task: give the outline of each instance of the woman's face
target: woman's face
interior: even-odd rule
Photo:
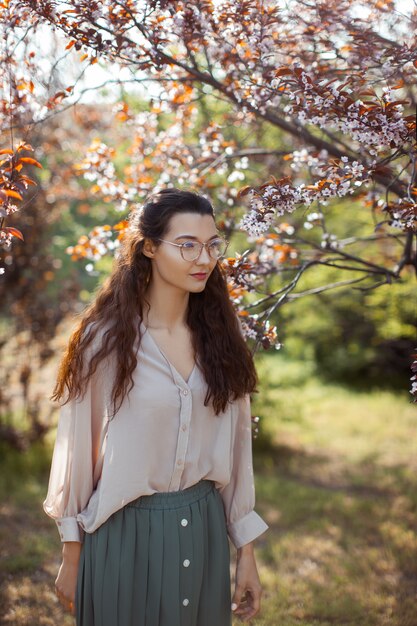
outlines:
[[[202,215],[195,213],[176,213],[170,218],[168,228],[162,238],[166,242],[161,242],[157,245],[150,241],[146,241],[144,248],[144,254],[152,259],[152,282],[178,288],[184,291],[197,293],[203,291],[207,281],[216,264],[216,260],[210,257],[204,246],[198,259],[191,261],[187,261],[183,259],[180,248],[171,244],[181,244],[188,241],[207,243],[219,237],[214,220],[211,215]]]

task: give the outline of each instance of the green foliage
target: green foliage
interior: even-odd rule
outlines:
[[[38,496],[37,485],[40,477],[44,476],[48,473],[50,464],[50,450],[48,446],[39,441],[23,452],[19,452],[11,448],[5,442],[0,442],[0,501],[4,502],[13,498],[13,500],[26,499],[28,496],[36,498]]]
[[[409,385],[410,356],[415,342],[415,332],[416,326],[414,300],[414,281],[411,276],[399,283],[383,286],[371,291],[361,291],[350,288],[339,289],[332,293],[327,292],[300,299],[281,311],[279,323],[285,353],[293,358],[314,359],[319,373],[330,379],[363,385],[396,386],[406,390]]]
[[[282,352],[290,359],[299,359],[316,362],[318,374],[332,380],[354,385],[409,388],[411,356],[415,343],[417,321],[415,313],[415,273],[410,267],[399,280],[363,290],[361,283],[337,286],[312,294],[294,298],[274,315],[273,321],[277,326],[280,339],[283,344]],[[350,237],[363,237],[355,251],[357,255],[370,244],[367,237],[374,237],[375,227],[372,219],[366,216],[358,203],[342,200],[326,212],[326,227],[329,233],[335,233],[337,240],[348,241]],[[335,285],[346,280],[360,279],[364,273],[352,270],[346,271],[333,267],[316,265],[310,268],[303,274],[297,286],[297,293],[307,292],[320,286]],[[386,242],[375,247],[372,262],[381,263],[383,256],[389,253]],[[287,272],[285,278],[275,277],[269,289],[278,289],[289,276]],[[294,222],[302,233],[303,217],[294,213]],[[347,242],[343,249],[353,254]],[[320,229],[316,227],[317,233],[317,244],[320,239]],[[391,247],[398,245],[393,241]]]

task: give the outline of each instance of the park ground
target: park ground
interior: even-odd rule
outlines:
[[[417,411],[405,391],[397,392],[378,389],[355,391],[341,385],[321,382],[306,364],[285,360],[281,355],[265,355],[259,361],[261,388],[253,403],[254,411],[260,418],[260,429],[254,443],[257,496],[257,510],[271,527],[256,543],[256,554],[264,590],[262,615],[251,623],[257,626],[417,626]],[[0,451],[0,624],[11,626],[73,626],[73,619],[63,614],[54,595],[53,584],[59,563],[60,545],[55,525],[42,511],[42,501],[45,497],[53,433],[50,439],[22,454],[3,447]]]

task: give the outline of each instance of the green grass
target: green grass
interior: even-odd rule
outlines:
[[[60,544],[55,526],[43,512],[42,503],[46,493],[51,451],[49,446],[38,444],[23,453],[15,452],[2,443],[0,450],[0,624],[18,626],[40,626],[73,625],[73,619],[64,615],[56,600],[54,592],[54,582],[59,564]]]
[[[279,354],[262,356],[257,363],[262,387],[253,402],[253,412],[260,416],[260,433],[253,443],[257,492],[257,510],[271,527],[256,543],[257,560],[264,590],[262,615],[252,622],[258,626],[417,626],[417,470],[416,439],[417,411],[406,394],[373,389],[367,393],[354,391],[342,386],[325,384],[316,378],[309,363],[290,362]],[[50,445],[39,445],[22,455],[0,447],[0,624],[11,625],[73,625],[73,619],[64,615],[55,599],[53,584],[59,564],[60,544],[55,526],[43,513],[42,502],[45,495],[50,458]]]
[[[416,626],[417,568],[417,465],[415,429],[417,422],[416,408],[406,395],[379,390],[364,393],[353,392],[342,386],[324,384],[312,376],[307,366],[267,355],[257,365],[263,388],[254,402],[254,412],[262,418],[259,438],[254,443],[257,484],[257,508],[270,525],[270,530],[258,540],[257,550],[264,590],[263,611],[256,625],[302,626],[338,624],[356,626]]]

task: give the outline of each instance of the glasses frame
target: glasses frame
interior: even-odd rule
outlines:
[[[158,238],[158,241],[162,242],[167,243],[180,248],[181,257],[186,261],[189,262],[198,260],[202,254],[203,248],[205,248],[209,257],[213,260],[217,261],[224,257],[228,247],[229,242],[221,237],[216,238],[218,239],[214,239],[208,242],[192,242],[200,246],[200,250],[196,257],[192,259],[188,259],[184,258],[184,247],[187,242],[182,242],[184,243],[179,244],[166,240]],[[217,240],[222,241],[226,246],[223,254],[216,258],[213,258],[210,252],[209,247],[210,244],[215,243],[213,242]]]

